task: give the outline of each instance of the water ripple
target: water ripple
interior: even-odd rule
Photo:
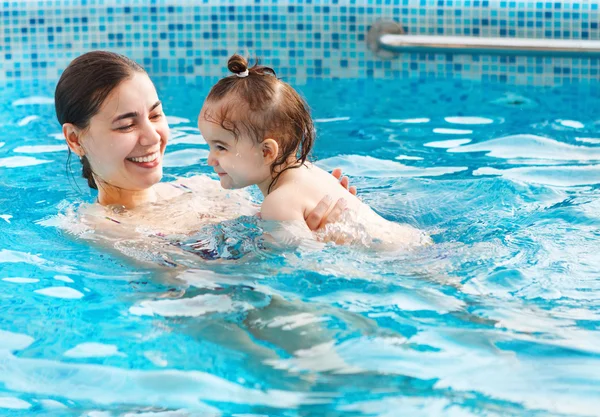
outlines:
[[[455,153],[488,152],[486,155],[498,158],[526,158],[531,159],[554,160],[595,161],[600,159],[600,148],[589,147],[572,145],[536,135],[525,134],[521,135],[514,135],[454,148],[448,150],[448,152]]]

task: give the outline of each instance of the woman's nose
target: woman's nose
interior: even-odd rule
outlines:
[[[147,121],[144,125],[143,129],[141,133],[140,144],[144,146],[150,146],[160,142],[161,138],[161,134],[157,126],[149,121]]]

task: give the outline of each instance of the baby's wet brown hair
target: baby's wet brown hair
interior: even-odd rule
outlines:
[[[220,80],[211,90],[206,100],[209,104],[223,101],[218,113],[204,113],[205,119],[212,122],[233,133],[236,139],[243,135],[247,135],[258,144],[268,137],[277,141],[280,149],[279,154],[271,167],[273,179],[269,187],[269,192],[283,171],[303,166],[312,150],[315,138],[315,130],[308,105],[290,85],[277,78],[274,69],[259,65],[258,59],[252,67],[248,67],[248,60],[235,53],[228,61],[228,69],[234,74]],[[296,161],[283,168],[292,156]]]

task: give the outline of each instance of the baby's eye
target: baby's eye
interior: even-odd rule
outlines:
[[[225,151],[226,149],[226,148],[220,145],[216,145],[216,149],[220,151]]]

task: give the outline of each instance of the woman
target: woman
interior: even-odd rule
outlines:
[[[85,54],[72,61],[62,74],[55,91],[55,103],[57,117],[70,150],[80,158],[83,168],[82,174],[91,188],[98,190],[97,204],[83,207],[80,213],[82,221],[91,229],[105,237],[133,237],[145,236],[188,235],[197,230],[201,225],[258,213],[245,192],[226,192],[220,189],[219,183],[202,176],[187,178],[171,183],[161,183],[163,158],[169,135],[169,127],[154,85],[143,68],[125,56],[105,51],[94,51]],[[325,197],[307,218],[310,229],[317,230],[327,221],[332,221],[342,212],[345,202],[341,199],[332,207],[332,200]],[[348,189],[348,179],[343,177],[340,183]],[[341,170],[335,170],[333,176],[341,178]],[[356,194],[355,188],[351,187],[349,192]]]
[[[83,225],[94,233],[86,235],[137,260],[170,266],[187,255],[188,265],[198,264],[199,257],[179,250],[177,246],[168,244],[165,238],[176,234],[178,241],[205,225],[257,213],[257,207],[243,190],[232,192],[221,189],[219,182],[202,176],[181,179],[171,183],[161,183],[163,158],[169,135],[169,129],[162,105],[153,84],[142,67],[124,56],[110,52],[94,51],[83,55],[72,61],[62,74],[55,91],[55,103],[57,117],[70,150],[80,158],[83,168],[82,174],[91,188],[99,190],[96,203],[81,206],[77,214],[81,222],[66,221],[63,225],[80,233]],[[220,320],[208,322],[219,330],[211,331],[212,327],[198,332],[209,338],[224,335],[218,342],[268,358],[278,357],[274,353],[252,342],[246,332],[230,329]],[[306,220],[312,230],[318,229],[328,220],[334,219],[343,211],[344,201],[340,200],[332,208],[332,199],[324,198]],[[269,303],[268,311],[297,311],[307,307],[293,306],[274,296]],[[267,314],[264,310],[249,313],[248,322],[255,320],[254,314]],[[340,181],[344,187],[348,188],[348,179],[344,177]],[[336,170],[333,176],[340,177],[342,171]],[[321,329],[315,329],[315,334],[322,335]]]

